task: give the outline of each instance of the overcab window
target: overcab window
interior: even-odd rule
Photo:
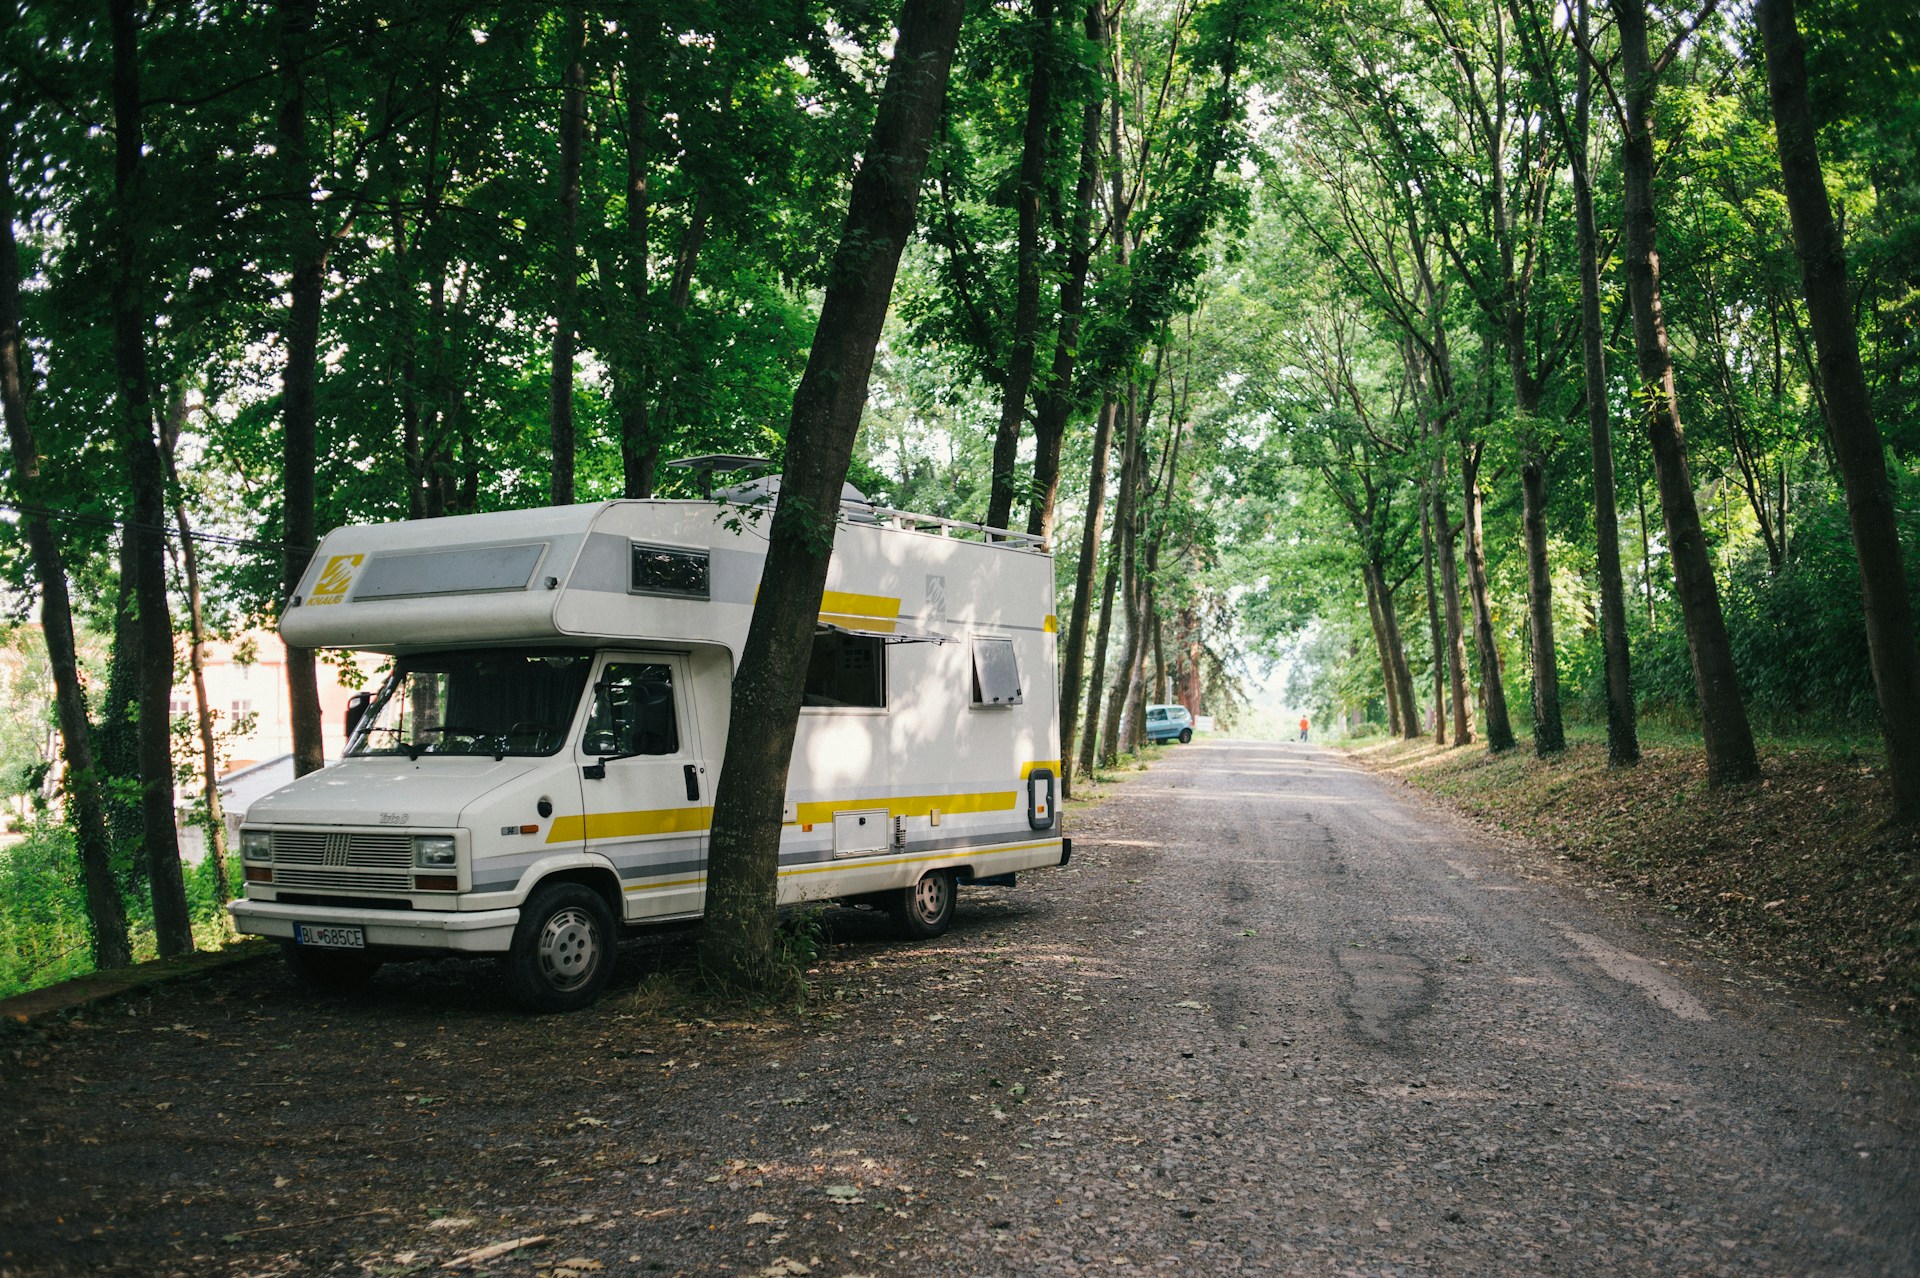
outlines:
[[[820,629],[815,631],[803,696],[803,706],[820,708],[833,707],[886,708],[885,643],[880,636],[851,633],[836,629]]]
[[[1022,689],[1012,638],[992,637],[975,636],[972,640],[972,703],[979,706],[1002,706],[1023,704]]]
[[[630,593],[662,595],[705,600],[710,597],[709,555],[707,551],[636,543],[631,543]]]

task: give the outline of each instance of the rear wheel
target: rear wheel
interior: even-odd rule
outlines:
[[[1183,728],[1179,735],[1179,740],[1182,744],[1189,743],[1192,739],[1193,733],[1191,728]]]
[[[906,938],[916,940],[930,939],[945,933],[951,925],[957,891],[953,872],[945,870],[934,870],[927,873],[913,886],[899,890],[889,907],[899,929]]]
[[[299,980],[314,989],[338,993],[351,992],[364,986],[384,962],[379,956],[368,953],[318,950],[287,942],[282,948],[286,964]]]
[[[538,887],[522,910],[504,966],[509,991],[518,1002],[533,1011],[562,1012],[585,1008],[595,1000],[610,976],[615,954],[616,926],[612,911],[598,893],[579,883],[557,882]]]

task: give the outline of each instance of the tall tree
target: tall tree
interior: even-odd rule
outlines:
[[[586,123],[586,74],[584,64],[587,22],[579,6],[568,6],[562,18],[562,79],[556,195],[552,369],[550,384],[549,426],[552,457],[551,505],[569,505],[575,501],[576,438],[574,415],[574,372],[578,299],[577,228],[581,198],[581,162]]]
[[[118,428],[131,499],[124,535],[130,547],[140,648],[137,736],[141,793],[142,840],[153,903],[157,948],[162,957],[192,952],[194,946],[175,829],[169,707],[174,665],[165,571],[166,485],[154,428],[147,368],[146,330],[139,247],[146,213],[143,182],[138,0],[108,0],[113,52],[113,111],[115,132],[113,336]]]
[[[1104,398],[1097,417],[1086,497],[1086,508],[1061,668],[1060,704],[1063,796],[1070,794],[1074,767],[1074,752],[1080,726],[1082,704],[1086,686],[1086,648],[1097,556],[1102,534],[1109,457],[1113,428],[1120,404],[1111,391]],[[1087,701],[1087,726],[1091,731],[1098,708],[1098,688]]]
[[[81,683],[65,560],[41,497],[40,455],[29,412],[32,382],[31,351],[23,337],[20,303],[20,257],[14,229],[17,213],[11,184],[15,165],[16,124],[8,104],[17,103],[18,79],[11,73],[0,84],[0,398],[12,461],[11,489],[23,509],[23,524],[40,600],[40,616],[52,672],[64,770],[62,784],[69,801],[90,927],[92,956],[96,968],[121,967],[132,961],[124,905],[113,873],[111,845],[94,757],[84,688]]]
[[[1895,801],[1904,817],[1920,818],[1920,661],[1884,449],[1862,367],[1843,243],[1829,203],[1810,104],[1804,47],[1796,20],[1794,0],[1758,0],[1755,12],[1764,47],[1778,153],[1811,328],[1818,353],[1829,435],[1845,487],[1853,543],[1859,571],[1870,656]]]
[[[966,5],[964,0],[906,0],[865,160],[854,177],[846,221],[832,267],[807,369],[795,394],[781,491],[771,522],[765,566],[734,685],[726,760],[714,800],[701,965],[723,985],[754,989],[774,983],[773,930],[782,807],[812,637],[819,613],[845,478],[901,253],[915,226],[918,194]]]
[[[1588,0],[1576,0],[1574,7],[1575,81],[1570,119],[1547,51],[1548,37],[1538,8],[1521,0],[1507,0],[1550,117],[1559,132],[1570,163],[1580,286],[1580,324],[1584,372],[1583,397],[1592,457],[1593,513],[1600,606],[1603,681],[1607,710],[1609,764],[1623,767],[1638,762],[1637,711],[1633,695],[1621,565],[1610,409],[1606,373],[1606,334],[1602,318],[1600,253],[1591,162],[1592,61],[1583,52],[1591,46]]]
[[[1036,408],[1034,482],[1027,532],[1051,542],[1060,474],[1060,460],[1072,398],[1091,261],[1092,222],[1098,189],[1104,78],[1096,78],[1082,109],[1080,156],[1059,298],[1059,317],[1052,362]],[[1107,24],[1103,0],[1092,0],[1086,7],[1085,26],[1088,42],[1097,50],[1104,48]],[[1098,464],[1105,466],[1105,446],[1097,447]],[[1079,642],[1084,653],[1084,633]]]
[[[992,528],[1009,527],[1016,486],[1015,467],[1020,430],[1027,417],[1027,403],[1032,383],[1040,315],[1040,205],[1046,178],[1047,149],[1054,108],[1054,0],[1031,0],[1028,36],[1030,56],[1027,103],[1021,158],[1014,195],[1017,215],[1015,305],[1000,417],[995,439],[991,498],[985,523]]]
[[[1710,780],[1717,785],[1756,779],[1759,765],[1694,494],[1660,295],[1660,267],[1656,244],[1652,118],[1660,70],[1649,53],[1646,0],[1611,0],[1618,27],[1625,82],[1622,157],[1627,280],[1640,385],[1635,393],[1643,428],[1651,444],[1671,560],[1698,696]]]
[[[283,534],[281,598],[288,601],[299,588],[317,541],[316,503],[318,347],[328,251],[314,205],[314,176],[308,140],[307,77],[316,0],[278,0],[280,101],[275,130],[275,152],[284,207],[284,258],[291,270],[290,301],[283,329],[286,362],[282,378],[282,452]],[[285,662],[296,777],[324,767],[324,746],[314,652],[289,645]]]

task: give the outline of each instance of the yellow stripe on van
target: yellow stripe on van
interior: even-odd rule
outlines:
[[[711,827],[712,809],[709,805],[663,809],[586,814],[582,816],[563,816],[555,819],[546,841],[552,843],[678,833],[705,832]]]
[[[896,632],[902,605],[899,597],[828,590],[823,592],[820,607],[819,622],[851,630],[887,634]],[[755,598],[757,603],[759,591],[756,587]]]
[[[982,858],[1049,847],[1060,847],[1060,838],[1010,846],[981,849],[946,849],[931,853],[907,857],[893,856],[880,856],[851,861],[838,861],[785,868],[778,871],[779,877],[861,868],[875,864],[900,865],[942,860],[978,860]],[[637,893],[704,883],[709,876],[700,876],[666,882],[631,885],[623,889],[628,893]]]
[[[877,856],[794,867],[780,870],[779,877],[852,869],[873,864],[902,865],[933,861],[977,860],[985,857],[1032,850],[1043,847],[1058,847],[1062,841],[1058,838],[1030,843],[983,849],[958,848],[911,856]]]
[[[1059,625],[1059,620],[1056,614],[1047,614],[1044,619],[1043,626],[1043,632],[1051,634],[1058,633]]]
[[[1033,772],[1043,769],[1051,771],[1057,778],[1061,772],[1060,760],[1056,759],[1029,762],[1022,765],[1019,775],[1022,781],[1029,779]]]
[[[712,807],[698,806],[556,817],[545,842],[549,843],[681,833],[704,833],[711,827]],[[796,819],[785,824],[830,824],[838,812],[886,809],[891,816],[928,816],[935,807],[945,815],[1006,811],[1017,807],[1017,793],[1009,791],[874,798],[855,798],[798,804]]]
[[[800,824],[818,824],[831,823],[836,813],[885,808],[892,817],[928,816],[935,807],[944,815],[1012,810],[1016,806],[1017,794],[1010,791],[963,794],[945,794],[837,800],[796,804],[796,822]]]

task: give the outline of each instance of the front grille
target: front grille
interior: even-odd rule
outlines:
[[[338,869],[407,870],[413,866],[412,836],[406,834],[312,831],[278,831],[273,834],[274,860],[277,865],[321,866]]]
[[[324,906],[392,911],[408,911],[414,909],[411,900],[376,897],[356,897],[325,894],[280,891],[275,900],[281,904]]]
[[[277,864],[274,870],[274,883],[276,887],[306,888],[392,892],[407,892],[411,890],[411,874],[407,871],[387,872],[347,869],[299,869]]]

